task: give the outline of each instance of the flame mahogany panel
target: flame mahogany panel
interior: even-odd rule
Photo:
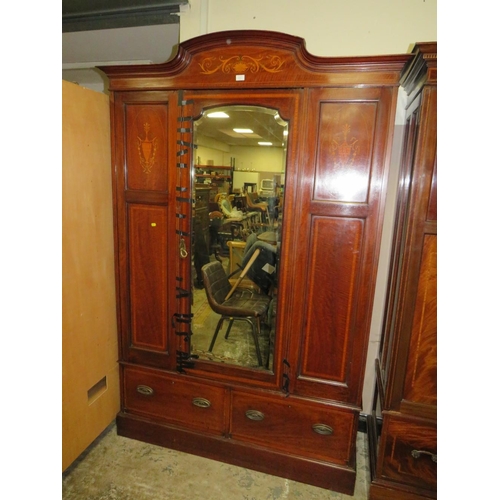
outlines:
[[[167,187],[167,152],[168,122],[167,117],[168,113],[167,104],[127,104],[125,108],[126,116],[126,155],[127,189],[134,190],[166,191]]]
[[[411,338],[404,394],[404,399],[418,403],[437,406],[437,235],[426,235],[424,239],[421,265]]]
[[[129,210],[129,240],[130,264],[129,269],[130,293],[131,335],[133,346],[162,351],[166,351],[168,338],[167,331],[168,322],[167,311],[167,208],[143,205],[130,205]]]
[[[385,415],[386,420],[380,445],[381,459],[378,465],[378,473],[381,479],[393,480],[397,483],[420,488],[424,487],[435,491],[437,484],[437,436],[435,426],[424,420],[414,419],[394,414]],[[431,459],[435,455],[436,463]],[[401,499],[407,497],[401,495]],[[426,495],[425,498],[432,498]]]

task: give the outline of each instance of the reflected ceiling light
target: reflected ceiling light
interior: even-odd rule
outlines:
[[[284,130],[283,132],[283,136],[287,136],[288,134],[288,130]]]
[[[244,128],[234,128],[233,131],[237,133],[246,134],[252,134],[253,132],[253,130]]]
[[[229,115],[224,112],[220,111],[215,111],[217,112],[212,112],[207,114],[208,117],[211,118],[229,118]]]
[[[265,142],[259,141],[258,144],[262,146],[271,146],[274,144],[271,142]]]

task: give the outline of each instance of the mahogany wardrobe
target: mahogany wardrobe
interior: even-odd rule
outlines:
[[[373,412],[368,418],[372,479],[370,494],[371,500],[416,500],[436,498],[437,490],[437,43],[417,43],[413,51],[414,58],[402,74],[401,84],[408,96],[403,151],[399,178],[397,206],[384,328],[379,356],[376,362],[376,387]]]
[[[115,254],[121,385],[121,410],[117,417],[118,434],[353,495],[356,473],[356,443],[381,234],[397,94],[402,72],[411,54],[361,57],[317,57],[308,52],[302,39],[282,33],[259,31],[231,31],[207,34],[182,43],[173,59],[163,64],[99,68],[108,76],[111,105]],[[252,327],[244,322],[218,338],[213,350],[195,348],[202,337],[193,324],[199,290],[194,286],[197,243],[195,217],[198,185],[196,176],[199,148],[221,141],[207,132],[211,112],[247,117],[247,135],[279,125],[283,134],[273,140],[283,160],[283,168],[274,175],[277,207],[246,228],[242,238],[275,232],[280,258],[266,270],[277,275],[271,290],[263,291],[262,285],[250,293],[269,297],[257,341],[261,343],[262,363],[243,363],[214,358],[218,348],[249,332],[248,349],[255,348]],[[244,149],[227,141],[226,162],[236,173]],[[232,195],[242,194],[239,186],[225,185]],[[214,254],[202,252],[206,261],[214,261]],[[243,220],[249,215],[242,206],[239,216]],[[228,138],[242,132],[230,130],[225,130]]]

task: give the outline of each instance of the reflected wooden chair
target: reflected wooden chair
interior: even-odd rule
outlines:
[[[259,338],[261,331],[261,320],[267,317],[271,297],[255,293],[247,289],[237,289],[232,292],[232,287],[221,263],[217,261],[215,261],[203,266],[201,272],[208,302],[212,310],[221,316],[218,322],[208,351],[211,352],[215,344],[219,332],[225,319],[229,321],[225,337],[227,339],[231,330],[234,320],[240,320],[245,321],[251,325],[252,329],[252,335],[255,345],[256,353],[259,366],[262,366],[262,357],[259,344]],[[230,295],[228,299],[225,298]]]
[[[270,221],[269,213],[268,208],[268,202],[256,202],[251,194],[247,192],[246,195],[246,199],[247,207],[249,211],[257,211],[261,213],[261,221],[265,223],[269,223]]]

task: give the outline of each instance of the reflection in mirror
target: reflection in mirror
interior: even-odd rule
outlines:
[[[195,200],[192,225],[194,233],[192,253],[193,259],[193,285],[191,350],[199,359],[264,370],[273,370],[277,300],[279,289],[279,272],[288,126],[275,109],[253,106],[234,105],[208,109],[194,124],[194,141],[193,192]]]

